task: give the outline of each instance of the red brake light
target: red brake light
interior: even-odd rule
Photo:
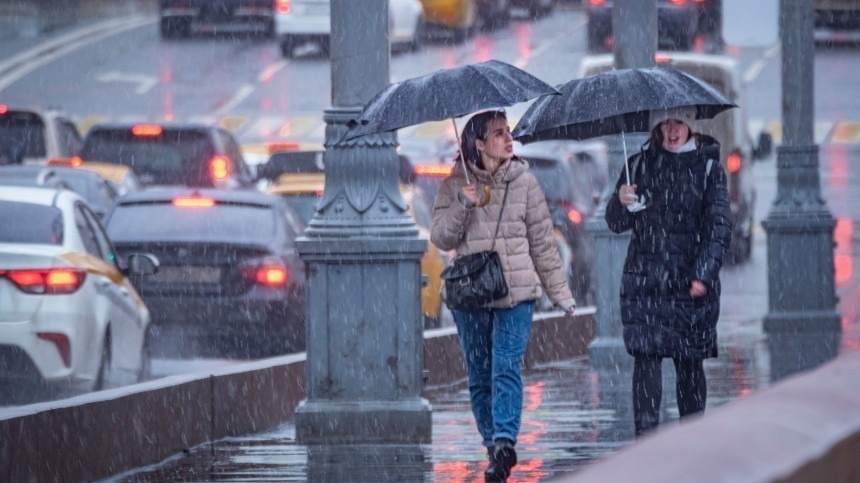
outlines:
[[[214,180],[223,180],[229,177],[230,173],[230,164],[229,159],[223,156],[215,156],[210,160],[209,167],[209,171],[210,177]]]
[[[285,284],[287,280],[287,272],[285,268],[281,266],[263,266],[265,267],[258,268],[256,272],[256,282],[262,284],[272,286],[280,286]]]
[[[431,176],[449,176],[453,170],[453,166],[442,165],[424,164],[419,164],[414,167],[415,174]]]
[[[178,207],[191,207],[196,208],[207,207],[211,207],[215,205],[215,200],[210,198],[194,197],[183,197],[181,198],[174,198],[172,201],[172,205]]]
[[[590,4],[593,6],[599,6],[604,4],[605,2],[605,0],[590,0]]]
[[[62,269],[10,270],[4,273],[21,291],[30,294],[68,294],[73,293],[79,289],[85,280],[86,272],[80,269]]]
[[[737,173],[741,169],[742,165],[742,160],[739,154],[734,152],[728,156],[727,161],[727,168],[730,174]]]
[[[567,215],[569,220],[577,224],[578,224],[582,223],[583,219],[583,218],[582,214],[577,210],[572,208],[568,210]]]
[[[0,104],[0,114],[5,114],[8,112],[8,108],[7,105],[3,104]]]
[[[271,258],[261,260],[252,261],[241,270],[246,279],[254,283],[271,287],[278,287],[283,286],[289,281],[289,274],[285,266],[279,260]]]
[[[681,6],[685,4],[687,0],[670,0],[671,3],[675,5]]]
[[[135,136],[146,137],[150,137],[159,136],[162,132],[162,127],[157,125],[136,125],[132,127],[132,132]]]
[[[51,342],[56,346],[64,365],[70,368],[70,342],[68,338],[65,334],[57,333],[40,332],[36,334],[41,339]]]
[[[290,4],[291,0],[275,0],[275,8],[278,13],[289,14],[291,10],[291,6]]]
[[[671,59],[667,56],[663,54],[657,53],[655,53],[654,58],[655,62],[660,63],[670,63]]]

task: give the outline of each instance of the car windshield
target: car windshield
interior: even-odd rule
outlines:
[[[17,155],[23,158],[33,157],[38,158],[46,156],[45,133],[45,127],[40,117],[32,113],[11,111],[0,116],[0,146],[15,146]]]
[[[64,230],[62,211],[55,207],[29,203],[6,201],[0,201],[0,243],[44,244],[59,245],[63,244]]]
[[[153,203],[119,205],[111,214],[107,227],[110,238],[117,243],[132,242],[192,241],[199,242],[214,242],[258,245],[273,239],[275,226],[275,211],[267,206],[240,204],[216,204],[210,207],[179,207],[163,202]]]
[[[158,135],[152,136],[139,136],[132,133],[130,129],[105,129],[95,131],[88,135],[81,152],[81,158],[88,161],[97,161],[121,164],[130,167],[135,173],[142,184],[172,184],[205,185],[208,178],[208,161],[216,154],[205,132],[193,130],[165,130]]]
[[[315,213],[319,197],[315,194],[307,193],[309,194],[300,194],[284,195],[283,198],[286,202],[301,218],[305,225],[307,225]]]

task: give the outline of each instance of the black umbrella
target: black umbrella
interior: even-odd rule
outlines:
[[[671,67],[654,67],[643,69],[623,69],[608,71],[572,81],[557,87],[562,95],[541,98],[534,103],[520,119],[512,134],[515,139],[524,144],[545,140],[569,139],[579,140],[613,134],[623,134],[627,132],[646,132],[648,128],[649,112],[653,110],[695,106],[697,110],[697,119],[709,119],[723,111],[736,106],[706,82]]]
[[[389,131],[426,122],[459,117],[484,109],[504,107],[549,94],[560,94],[554,88],[528,73],[507,63],[493,60],[486,62],[442,70],[426,75],[391,84],[375,96],[364,108],[358,119],[350,123],[345,140],[361,136]]]

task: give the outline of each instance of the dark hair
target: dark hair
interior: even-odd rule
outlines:
[[[480,169],[485,169],[480,153],[476,146],[476,140],[486,140],[488,132],[487,125],[489,121],[497,118],[501,118],[507,120],[506,114],[504,110],[500,109],[499,110],[487,111],[474,115],[467,123],[463,129],[460,142],[460,154],[466,162],[474,164]]]

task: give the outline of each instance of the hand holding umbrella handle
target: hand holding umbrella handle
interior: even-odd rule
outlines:
[[[474,206],[479,207],[483,207],[487,205],[490,201],[491,199],[491,191],[489,186],[485,185],[483,187],[483,196],[481,200]]]

